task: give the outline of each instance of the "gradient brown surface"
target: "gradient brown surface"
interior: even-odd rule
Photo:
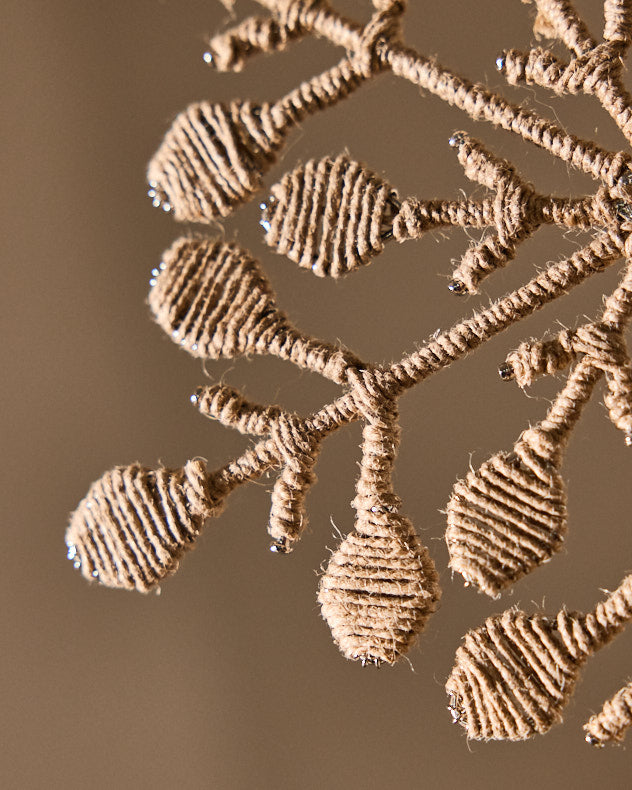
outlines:
[[[223,377],[258,400],[274,400],[303,411],[320,406],[336,388],[273,359],[200,365],[160,334],[144,304],[150,271],[182,229],[145,198],[144,168],[172,117],[194,99],[277,98],[297,82],[339,60],[340,52],[324,42],[307,41],[278,56],[252,62],[241,75],[216,75],[202,63],[205,36],[228,22],[225,9],[215,0],[139,0],[104,4],[88,0],[4,0],[2,61],[3,431],[2,604],[0,786],[8,788],[294,788],[471,787],[630,787],[630,747],[595,751],[584,743],[580,724],[631,675],[629,632],[589,662],[563,725],[525,745],[467,743],[460,728],[451,725],[443,686],[462,633],[507,606],[588,609],[632,567],[631,457],[596,396],[574,435],[564,470],[569,489],[570,529],[565,551],[496,603],[464,587],[448,570],[441,512],[454,479],[513,441],[527,424],[540,418],[560,381],[542,381],[528,396],[497,379],[495,365],[524,337],[595,312],[617,277],[612,270],[416,390],[401,401],[403,436],[396,486],[442,573],[443,603],[409,660],[394,669],[363,669],[338,655],[316,605],[317,570],[351,522],[359,438],[358,425],[327,439],[309,505],[311,528],[292,557],[275,556],[267,550],[268,480],[241,488],[157,598],[88,586],[66,559],[63,538],[67,517],[92,481],[112,465],[134,461],[178,465],[198,454],[218,466],[243,449],[245,439],[201,418],[187,401],[196,385]],[[388,249],[373,265],[338,283],[320,281],[263,248],[255,202],[228,219],[225,232],[261,256],[282,305],[299,327],[331,340],[340,338],[363,357],[388,360],[530,276],[534,269],[576,248],[582,237],[543,229],[512,266],[489,280],[483,296],[463,301],[446,291],[447,276],[467,241],[461,232]],[[386,74],[345,103],[303,124],[267,183],[299,160],[344,150],[384,175],[403,194],[450,197],[461,189],[471,191],[446,140],[455,128],[466,128],[516,163],[542,189],[565,193],[593,189],[590,181],[508,135],[477,123]],[[529,46],[529,8],[518,2],[419,2],[408,13],[406,30],[409,43],[473,78],[502,85],[493,64],[501,48]],[[587,137],[595,135],[609,148],[624,145],[610,121],[589,99],[552,100],[544,94],[503,88]],[[339,8],[366,17],[370,3],[347,0]],[[596,32],[599,28],[598,3],[583,2]],[[255,5],[238,1],[240,18]]]

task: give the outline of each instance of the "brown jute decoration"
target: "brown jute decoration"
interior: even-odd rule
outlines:
[[[148,469],[136,464],[111,470],[94,483],[72,516],[66,539],[70,558],[87,579],[95,579],[105,586],[147,591],[155,586],[166,576],[176,571],[182,553],[194,543],[206,518],[221,513],[225,489],[207,476],[205,463],[193,459],[181,469]]]
[[[566,529],[566,496],[559,470],[565,445],[601,374],[605,372],[609,385],[605,399],[613,423],[624,431],[627,442],[632,435],[632,379],[629,359],[621,333],[632,317],[632,268],[628,268],[622,283],[607,300],[601,323],[582,326],[572,336],[571,349],[582,357],[542,422],[525,431],[514,446],[513,454],[498,453],[465,479],[456,483],[447,508],[448,527],[445,535],[450,555],[450,567],[488,594],[494,596],[552,556],[560,548]],[[537,354],[518,353],[510,357],[514,365],[520,358],[520,379],[532,379],[527,364],[535,357],[535,367],[539,372],[545,368]],[[546,354],[546,361],[567,359],[561,351],[558,355]],[[568,345],[568,333],[563,333],[563,341]]]
[[[225,383],[201,387],[191,399],[202,414],[257,439],[238,457],[211,473],[201,459],[187,462],[183,468],[150,470],[137,464],[108,471],[92,487],[71,518],[67,534],[68,556],[86,577],[108,586],[149,590],[174,571],[185,549],[193,546],[206,518],[218,515],[231,490],[275,470],[268,529],[275,553],[291,552],[307,526],[306,497],[314,482],[319,449],[329,434],[357,419],[363,426],[362,456],[354,501],[355,525],[334,551],[322,575],[318,596],[323,615],[342,654],[363,664],[393,663],[408,652],[441,598],[437,571],[394,492],[393,469],[400,437],[398,401],[405,392],[619,260],[626,259],[621,281],[597,319],[520,345],[501,366],[500,375],[526,387],[535,376],[574,367],[544,419],[522,433],[510,453],[498,453],[456,485],[447,509],[450,567],[493,596],[548,559],[559,549],[566,530],[566,495],[559,470],[566,442],[600,377],[605,379],[604,398],[610,418],[632,444],[632,366],[624,335],[632,310],[632,159],[627,150],[612,151],[571,134],[524,106],[463,78],[405,45],[402,33],[405,0],[373,0],[373,15],[365,25],[343,17],[325,0],[257,0],[270,14],[249,18],[212,39],[204,61],[220,70],[241,70],[258,53],[275,53],[301,37],[317,36],[345,49],[341,61],[273,103],[245,100],[194,103],[176,118],[149,166],[150,198],[180,221],[207,222],[227,215],[258,192],[292,128],[311,114],[325,110],[386,70],[465,112],[471,119],[488,121],[532,143],[597,181],[591,194],[574,197],[542,194],[509,162],[463,131],[448,140],[467,178],[486,190],[480,198],[437,199],[401,198],[387,180],[345,154],[298,164],[269,189],[261,220],[267,245],[320,276],[338,277],[366,265],[393,240],[404,242],[436,229],[457,226],[485,231],[458,260],[449,287],[456,293],[475,293],[484,279],[516,256],[521,244],[545,225],[588,230],[591,238],[571,255],[548,265],[524,285],[435,335],[392,364],[365,362],[343,346],[302,334],[279,308],[261,264],[238,243],[188,236],[175,241],[152,274],[149,305],[159,326],[192,355],[205,360],[270,354],[328,378],[342,388],[338,397],[309,415],[290,413],[277,404],[255,403]],[[588,616],[561,611],[554,619],[510,610],[467,635],[448,683],[454,713],[471,737],[520,739],[545,730],[560,717],[584,660],[619,632],[632,615],[632,576]],[[543,46],[525,53],[508,49],[496,62],[510,83],[539,85],[557,94],[587,93],[597,99],[630,143],[632,139],[632,101],[622,84],[623,59],[632,40],[632,0],[605,0],[603,42],[593,37],[569,0],[536,0],[534,31],[539,35],[559,39],[571,52],[566,62]],[[592,740],[619,739],[631,719],[627,686],[586,727]]]
[[[621,743],[628,729],[632,724],[632,680],[622,688],[611,698],[605,702],[600,712],[592,717],[584,726],[586,742],[598,747],[603,746],[607,743]]]
[[[383,250],[385,241],[393,238],[400,242],[421,238],[427,231],[452,225],[477,228],[493,227],[496,231],[468,249],[454,273],[450,288],[454,291],[475,293],[482,279],[514,258],[519,245],[544,223],[577,228],[609,224],[606,193],[600,192],[595,196],[570,200],[537,195],[508,162],[499,159],[464,132],[457,132],[450,139],[467,177],[493,190],[497,196],[480,201],[465,199],[459,201],[421,200],[411,197],[401,201],[395,189],[367,168],[343,155],[331,159],[311,160],[285,175],[280,183],[272,186],[268,200],[260,204],[266,244],[319,276],[340,277],[366,264]]]
[[[331,558],[321,580],[318,598],[334,639],[345,657],[373,663],[393,663],[406,652],[436,607],[440,596],[437,573],[425,547],[421,544],[410,521],[399,514],[400,501],[393,491],[391,474],[399,438],[395,402],[387,400],[380,408],[374,402],[383,400],[370,376],[354,374],[359,404],[366,416],[363,438],[361,467],[353,505],[356,511],[355,529],[343,541]]]
[[[562,609],[555,617],[528,614],[513,608],[498,616],[488,618],[482,627],[468,633],[456,653],[455,666],[446,684],[446,689],[451,698],[450,706],[454,719],[466,729],[468,737],[480,740],[522,740],[547,731],[562,719],[562,711],[572,695],[580,671],[587,658],[614,638],[632,618],[632,576],[627,576],[615,592],[588,614],[572,613]]]

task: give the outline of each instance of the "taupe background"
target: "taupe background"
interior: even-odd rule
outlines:
[[[144,168],[174,114],[196,99],[277,98],[298,82],[338,61],[341,52],[322,41],[305,41],[283,54],[252,62],[241,75],[216,75],[201,61],[207,35],[231,22],[217,0],[54,0],[5,0],[2,4],[2,319],[3,423],[0,724],[0,786],[8,788],[266,788],[499,787],[630,787],[630,747],[594,751],[583,742],[581,723],[630,676],[630,632],[589,662],[563,725],[525,745],[467,743],[461,728],[450,723],[443,686],[462,634],[505,606],[588,609],[632,567],[630,455],[596,396],[574,436],[564,468],[569,490],[570,530],[565,551],[499,601],[490,601],[450,577],[441,510],[454,480],[500,448],[509,448],[522,429],[540,417],[562,380],[540,382],[528,395],[496,378],[495,367],[522,338],[597,312],[603,292],[617,281],[613,270],[414,391],[401,401],[403,438],[396,486],[441,571],[443,602],[407,663],[377,671],[346,662],[333,645],[315,602],[318,569],[352,523],[351,501],[358,460],[358,425],[327,439],[309,505],[312,527],[292,557],[275,556],[266,549],[270,480],[239,489],[158,598],[88,586],[65,558],[64,531],[69,514],[92,481],[116,463],[179,464],[199,454],[218,466],[245,448],[245,439],[201,418],[187,401],[197,384],[224,378],[257,400],[274,400],[305,412],[337,394],[334,387],[272,359],[202,365],[174,346],[151,321],[145,301],[150,271],[182,229],[145,197]],[[395,358],[429,335],[530,277],[537,268],[577,248],[584,237],[543,229],[511,267],[487,281],[482,297],[460,300],[446,290],[451,264],[468,243],[461,231],[390,248],[371,266],[339,283],[319,281],[263,247],[254,203],[225,222],[225,232],[260,255],[282,306],[302,329],[332,340],[339,338],[362,356],[378,361]],[[541,189],[576,194],[593,188],[590,180],[485,124],[477,124],[391,75],[383,75],[342,105],[307,121],[291,141],[268,183],[299,161],[345,149],[386,177],[404,195],[452,197],[461,189],[472,192],[446,142],[453,129],[466,128],[515,162]],[[519,2],[412,2],[405,27],[409,43],[471,77],[501,86],[493,61],[502,47],[526,47],[531,43],[530,9]],[[589,99],[554,100],[540,92],[502,88],[584,135],[615,149],[624,145],[612,123]],[[361,18],[368,17],[369,3],[346,0],[337,6]],[[598,2],[579,3],[599,32]],[[256,6],[240,0],[236,10],[240,19]]]

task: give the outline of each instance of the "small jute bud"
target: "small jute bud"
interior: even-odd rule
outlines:
[[[314,470],[321,443],[312,435],[301,419],[293,415],[283,413],[272,423],[271,432],[285,459],[284,466],[273,488],[271,500],[271,508],[268,532],[274,540],[273,546],[283,546],[283,553],[291,553],[294,545],[307,525],[308,519],[304,504],[309,489],[317,480]]]
[[[560,549],[566,530],[566,497],[563,481],[557,469],[551,464],[531,458],[528,465],[523,459],[501,452],[491,457],[475,472],[470,472],[465,479],[457,481],[447,506],[447,528],[445,537],[450,555],[450,567],[460,573],[464,579],[492,597],[498,596],[501,591],[548,560]]]
[[[264,206],[264,217],[261,223],[266,231],[264,239],[276,252],[286,255],[301,267],[309,269],[319,276],[340,277],[366,264],[383,250],[384,240],[392,233],[393,221],[399,207],[395,191],[374,173],[343,154],[334,159],[326,158],[310,161],[285,174],[281,182],[273,186],[271,199]]]
[[[603,746],[607,743],[621,743],[627,731],[632,724],[632,680],[622,688],[611,698],[605,702],[600,712],[592,716],[583,728],[586,734],[586,741],[595,746]]]
[[[164,255],[165,269],[160,273],[150,293],[148,301],[157,322],[171,338],[194,356],[213,359],[228,358],[257,352],[261,344],[287,330],[288,324],[285,316],[276,309],[273,293],[268,281],[256,261],[239,245],[204,239],[180,238]]]
[[[216,217],[225,217],[238,205],[250,199],[262,187],[262,177],[276,159],[275,153],[284,141],[286,131],[274,124],[270,104],[257,105],[247,101],[234,100],[228,104],[203,102],[190,105],[185,111],[178,115],[148,167],[147,178],[158,195],[158,205],[167,201],[177,221],[207,222]]]
[[[324,618],[330,627],[334,640],[346,658],[371,663],[393,663],[408,651],[436,608],[440,595],[437,572],[431,559],[408,520],[396,514],[385,514],[390,528],[380,530],[368,529],[360,518],[355,529],[345,538],[332,556],[321,580],[318,597]]]
[[[164,577],[175,572],[184,551],[192,547],[206,518],[219,513],[222,506],[223,493],[212,489],[204,462],[192,459],[181,469],[148,469],[136,464],[126,467],[118,467],[106,473],[92,485],[72,516],[66,535],[69,557],[88,580],[96,580],[108,587],[134,589],[145,592],[156,586]]]
[[[604,0],[604,39],[607,41],[617,41],[622,43],[628,45],[632,39],[632,9],[629,4],[620,0]]]
[[[563,330],[554,339],[542,341],[523,342],[512,352],[508,356],[506,362],[513,370],[515,379],[520,387],[529,386],[538,375],[553,375],[567,367],[572,362],[576,355],[576,351],[573,346],[575,334],[572,330]]]
[[[224,425],[234,428],[241,433],[260,436],[269,433],[273,421],[278,419],[283,410],[279,407],[258,405],[247,400],[238,391],[228,386],[218,384],[205,387],[200,387],[196,393],[194,403],[202,414],[212,419],[216,419]]]

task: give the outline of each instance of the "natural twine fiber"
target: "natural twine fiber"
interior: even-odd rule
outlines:
[[[585,325],[572,333],[565,331],[559,335],[559,347],[551,341],[521,347],[508,358],[512,370],[522,384],[532,379],[536,372],[559,369],[575,355],[582,356],[543,421],[523,433],[514,446],[513,456],[498,452],[464,480],[456,482],[447,509],[446,540],[450,554],[450,566],[487,594],[494,596],[552,556],[560,548],[566,529],[566,496],[559,470],[565,445],[601,374],[605,372],[608,384],[605,400],[612,422],[624,432],[628,442],[632,435],[632,379],[630,363],[622,333],[632,316],[632,269],[628,269],[622,283],[607,300],[601,322]]]
[[[601,711],[592,717],[583,727],[586,734],[586,741],[595,746],[603,746],[607,743],[621,743],[627,730],[632,724],[632,682],[629,682],[610,699],[605,702]]]
[[[468,737],[476,739],[521,740],[546,731],[562,719],[562,711],[572,695],[579,672],[587,658],[614,638],[632,617],[632,576],[627,576],[616,591],[590,613],[583,615],[562,610],[553,619],[542,615],[530,615],[512,608],[499,616],[488,618],[483,626],[468,633],[457,651],[455,666],[446,684],[453,716],[466,730]]]
[[[356,390],[367,418],[363,432],[362,458],[353,506],[356,511],[355,529],[342,542],[331,558],[321,580],[318,597],[323,614],[342,653],[348,658],[376,663],[393,663],[406,652],[436,607],[440,596],[437,573],[426,549],[420,542],[410,521],[398,513],[400,502],[392,488],[392,472],[399,436],[395,403],[388,400],[379,410],[373,411],[371,402],[376,390],[364,393],[361,388]]]
[[[118,467],[106,473],[93,484],[73,515],[66,536],[66,541],[72,561],[87,579],[95,579],[105,586],[139,590],[145,592],[157,585],[166,576],[177,570],[181,554],[194,543],[205,519],[221,512],[224,491],[208,477],[204,463],[200,461],[189,461],[183,469],[148,469],[136,464],[126,467]]]
[[[447,508],[450,566],[493,597],[558,551],[566,531],[566,495],[559,471],[567,441],[600,377],[605,378],[605,403],[611,420],[632,444],[632,366],[623,333],[632,315],[632,157],[571,135],[541,116],[459,76],[406,46],[402,34],[403,0],[373,0],[374,14],[365,26],[343,17],[324,0],[257,0],[271,15],[248,19],[211,40],[205,61],[221,70],[241,70],[255,54],[277,52],[307,34],[319,36],[346,50],[341,62],[274,102],[197,102],[178,115],[149,166],[150,197],[178,220],[204,222],[226,216],[260,190],[291,129],[309,115],[333,105],[387,69],[466,113],[516,134],[599,181],[593,194],[572,198],[540,194],[511,164],[462,131],[449,140],[466,177],[488,191],[480,200],[401,198],[385,179],[345,155],[309,161],[283,176],[262,205],[266,244],[319,276],[340,277],[369,263],[392,239],[403,243],[438,228],[453,226],[486,230],[458,261],[449,286],[456,293],[475,293],[484,279],[514,258],[521,244],[545,224],[593,231],[591,240],[567,258],[551,264],[524,285],[432,338],[389,366],[367,363],[343,347],[299,332],[280,309],[259,261],[236,243],[187,237],[174,242],[153,274],[149,304],[158,324],[191,355],[209,360],[269,353],[333,380],[344,392],[311,415],[292,414],[276,404],[256,404],[223,383],[200,388],[192,399],[202,414],[259,439],[238,457],[210,474],[202,461],[192,460],[181,469],[114,468],[94,484],[73,515],[67,533],[68,555],[85,576],[107,586],[149,590],[175,569],[185,549],[192,547],[206,518],[219,514],[229,493],[241,484],[276,469],[268,530],[277,554],[293,550],[307,523],[305,504],[322,443],[329,434],[356,419],[363,423],[362,459],[356,488],[354,529],[339,543],[322,575],[318,596],[324,616],[343,655],[364,664],[393,663],[407,652],[437,606],[440,596],[436,567],[401,508],[391,480],[400,436],[397,403],[403,393],[619,260],[628,259],[623,276],[598,319],[519,346],[499,369],[502,377],[526,386],[536,377],[575,365],[544,419],[522,433],[510,453],[499,452],[456,484]],[[585,659],[615,636],[632,617],[632,576],[588,616],[561,611],[554,619],[510,609],[467,635],[448,683],[454,715],[471,737],[518,740],[545,731],[559,719]],[[630,144],[632,140],[632,99],[624,88],[622,59],[632,41],[632,1],[605,0],[603,42],[597,42],[568,0],[536,0],[535,33],[562,41],[571,52],[568,62],[541,46],[524,53],[508,49],[496,63],[511,84],[535,84],[559,94],[585,93],[596,97]],[[591,743],[620,740],[632,718],[628,684],[585,726]]]

